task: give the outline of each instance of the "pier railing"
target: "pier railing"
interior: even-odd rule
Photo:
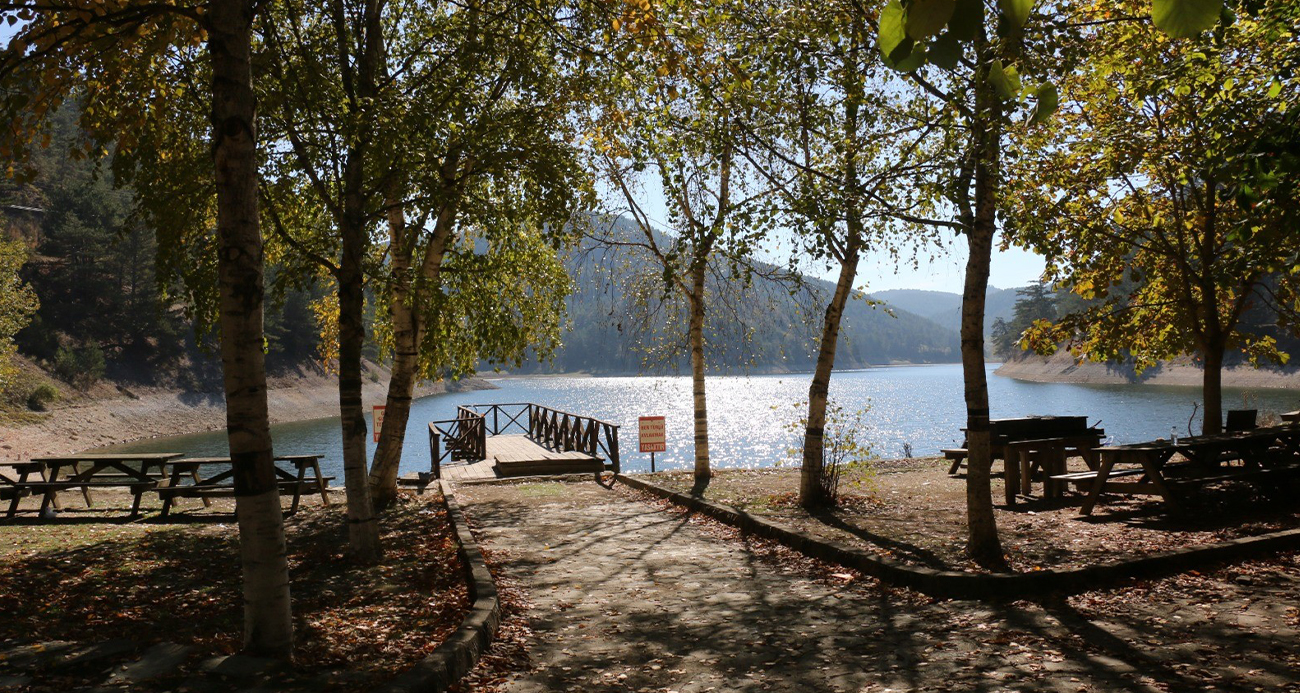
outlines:
[[[509,403],[459,406],[456,419],[431,422],[429,426],[431,462],[434,478],[440,478],[440,468],[443,461],[477,461],[486,458],[486,436],[505,434],[524,434],[540,445],[559,451],[574,451],[605,458],[616,473],[621,470],[618,435],[619,426],[609,422],[532,403]]]
[[[443,461],[478,461],[485,458],[487,429],[484,417],[469,407],[458,406],[456,418],[430,422],[428,426],[432,476],[436,479],[440,478]]]

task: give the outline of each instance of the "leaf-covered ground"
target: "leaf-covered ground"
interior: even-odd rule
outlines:
[[[1206,567],[1203,571],[1070,597],[1008,603],[941,600],[887,586],[857,572],[819,561],[619,485],[610,491],[588,482],[463,487],[459,492],[480,543],[489,551],[496,576],[509,582],[516,601],[506,642],[495,645],[459,691],[525,693],[568,690],[703,693],[710,691],[793,691],[878,693],[911,691],[1056,692],[1300,691],[1300,554],[1291,553],[1264,560]]]
[[[238,651],[242,635],[242,604],[236,530],[229,501],[217,501],[212,510],[190,512],[174,523],[164,523],[151,514],[135,522],[123,520],[123,501],[103,493],[97,505],[118,510],[79,511],[77,500],[68,499],[58,520],[42,521],[30,516],[0,524],[0,614],[0,652],[28,644],[57,641],[90,643],[126,638],[143,643],[170,642],[195,648],[179,672],[135,690],[170,690],[194,673],[201,660]],[[405,495],[380,519],[386,553],[383,563],[369,567],[356,566],[346,559],[346,516],[340,503],[327,508],[311,503],[286,521],[296,641],[294,667],[270,683],[277,689],[349,690],[386,679],[428,654],[459,625],[469,602],[454,538],[449,534],[445,509],[436,495]],[[22,690],[51,691],[101,683],[106,676],[101,669],[69,670],[52,665]]]
[[[963,471],[953,478],[947,474],[948,463],[941,459],[882,460],[869,475],[846,478],[841,484],[841,505],[828,512],[810,514],[797,505],[798,469],[718,470],[703,497],[766,517],[792,528],[913,564],[942,569],[979,570],[964,557],[966,483]],[[1173,516],[1158,499],[1107,495],[1089,518],[1078,515],[1082,496],[1071,492],[1059,501],[1023,500],[1010,508],[1003,505],[1002,479],[993,479],[996,520],[1008,560],[1016,570],[1075,567],[1147,555],[1186,546],[1214,543],[1235,537],[1256,535],[1300,526],[1300,509],[1289,492],[1263,497],[1248,485],[1212,487],[1191,500],[1189,512]],[[693,481],[689,472],[668,472],[645,477],[653,482],[680,492],[690,492]],[[1041,484],[1035,483],[1035,492],[1041,494]]]

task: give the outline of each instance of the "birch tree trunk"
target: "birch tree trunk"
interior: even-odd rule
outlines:
[[[386,402],[385,416],[369,479],[371,493],[375,504],[382,508],[395,498],[402,451],[419,364],[419,347],[423,338],[424,327],[419,311],[420,297],[415,293],[411,268],[414,242],[405,240],[404,219],[399,208],[389,213],[390,238],[404,238],[403,244],[394,243],[392,254],[394,289],[390,307],[392,316],[395,344],[394,359]],[[455,224],[457,201],[449,201],[440,213],[435,226],[435,230],[426,247],[420,273],[426,291],[436,291],[440,280],[440,272],[448,241]],[[394,233],[395,224],[403,228],[400,235]]]
[[[285,536],[269,426],[263,342],[264,271],[262,239],[258,212],[256,132],[256,102],[252,89],[250,54],[254,3],[247,0],[212,0],[208,5],[208,44],[212,73],[212,119],[217,209],[221,347],[228,433],[239,529],[245,624],[244,650],[250,654],[288,659],[292,651],[293,635]]]
[[[362,265],[367,247],[366,211],[363,190],[365,183],[364,165],[369,135],[367,126],[363,123],[352,136],[344,158],[342,218],[340,222],[341,254],[337,275],[339,307],[339,394],[350,553],[355,561],[364,564],[377,562],[382,554],[366,473],[366,426],[362,401],[361,357],[364,340],[364,274]],[[369,0],[366,4],[366,33],[357,68],[356,101],[361,109],[373,95],[374,72],[381,54],[379,47],[379,14],[377,1]],[[346,35],[347,27],[338,26],[339,35]],[[343,12],[338,9],[337,16],[341,19]]]
[[[818,357],[809,391],[800,483],[800,504],[807,509],[828,506],[833,500],[823,482],[825,471],[825,430],[829,383],[833,369],[844,308],[852,292],[859,262],[862,242],[862,229],[858,206],[853,195],[858,185],[858,169],[854,157],[858,135],[858,104],[861,99],[860,82],[851,77],[846,86],[845,139],[853,144],[844,168],[844,191],[848,197],[845,210],[847,239],[840,262],[840,268],[835,290],[825,312]],[[852,51],[853,63],[857,65],[857,51],[855,43]],[[855,33],[861,29],[855,25]]]
[[[980,67],[975,73],[975,112],[972,124],[974,152],[974,220],[966,234],[969,252],[964,287],[960,336],[967,412],[967,437],[968,459],[967,494],[968,532],[967,551],[972,559],[983,566],[998,567],[1005,565],[993,509],[990,480],[991,458],[990,415],[984,353],[984,316],[993,239],[996,231],[997,180],[1000,151],[1001,105],[987,75],[991,61],[987,41],[979,39]]]
[[[338,276],[339,314],[339,393],[350,552],[354,560],[364,564],[377,562],[382,555],[376,522],[366,477],[366,440],[367,430],[362,402],[361,354],[365,336],[363,319],[364,311],[363,279],[361,262],[365,246],[365,227],[349,222],[342,230],[342,253]]]
[[[412,270],[411,265],[415,242],[407,234],[404,210],[390,198],[388,217],[390,244],[390,289],[389,306],[394,342],[393,359],[383,421],[369,476],[370,495],[375,508],[381,510],[395,499],[402,451],[418,364],[421,323],[414,304]]]
[[[851,294],[858,266],[860,249],[856,232],[851,231],[845,259],[841,263],[835,291],[826,309],[818,357],[813,378],[809,388],[807,420],[804,439],[802,467],[800,481],[800,504],[807,508],[823,507],[831,501],[822,481],[824,470],[824,437],[829,383],[833,368],[844,309]]]
[[[701,491],[711,480],[705,376],[705,361],[703,329],[705,317],[705,282],[706,262],[700,260],[692,270],[691,294],[688,298],[690,310],[689,323],[689,340],[691,360],[694,419],[694,479],[696,489]]]

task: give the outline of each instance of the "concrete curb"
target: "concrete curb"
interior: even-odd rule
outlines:
[[[808,556],[854,569],[893,585],[908,588],[937,597],[964,599],[1009,600],[1029,598],[1050,594],[1073,594],[1110,586],[1132,579],[1157,577],[1204,566],[1215,562],[1240,559],[1300,547],[1300,529],[1242,538],[1206,546],[1191,547],[1135,559],[1066,570],[1049,570],[1012,574],[984,574],[937,570],[907,564],[858,549],[830,543],[802,532],[786,528],[752,514],[664,488],[643,480],[619,474],[613,478],[627,486],[649,493],[747,532],[776,541]]]
[[[482,654],[495,638],[501,621],[501,610],[496,586],[449,483],[444,480],[438,480],[460,550],[472,601],[469,611],[459,628],[433,652],[411,668],[396,678],[383,689],[386,693],[444,692],[473,668]]]

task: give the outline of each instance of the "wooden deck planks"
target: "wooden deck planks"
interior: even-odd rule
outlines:
[[[442,478],[452,481],[460,481],[497,478],[494,460],[489,459],[469,464],[446,465],[442,467]]]
[[[465,481],[537,474],[562,474],[600,470],[604,468],[604,462],[601,458],[575,451],[558,451],[547,448],[535,442],[524,434],[488,436],[486,440],[486,460],[466,464],[444,464],[441,468],[442,478],[452,481]]]

